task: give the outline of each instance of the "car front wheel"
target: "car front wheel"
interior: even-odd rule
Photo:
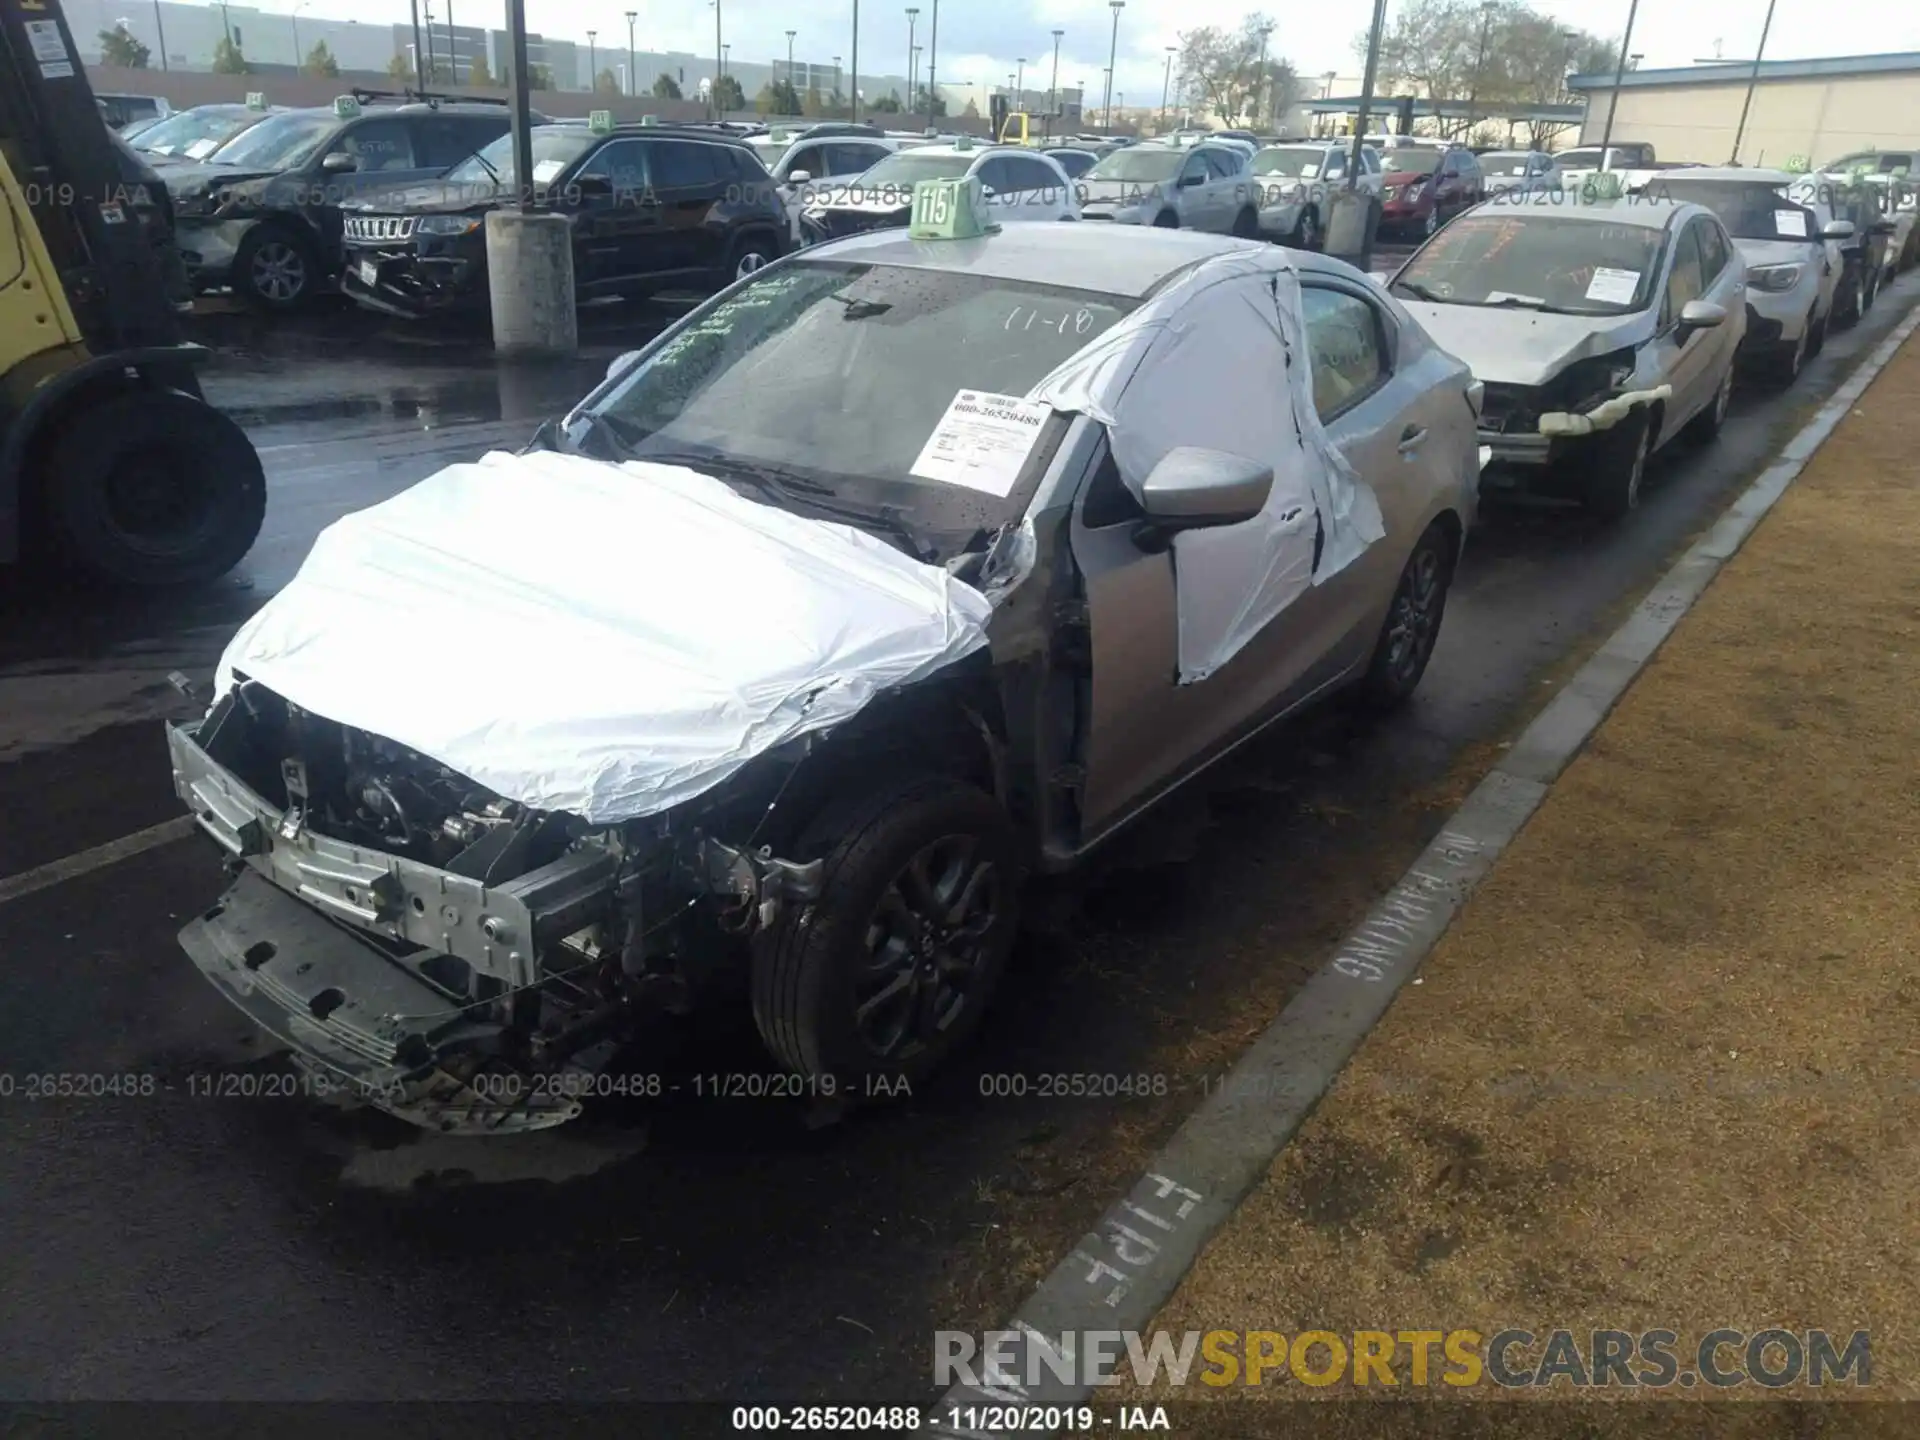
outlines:
[[[285,312],[301,309],[320,289],[319,261],[313,245],[290,227],[276,222],[254,226],[241,243],[233,264],[233,288],[243,300],[268,311]]]
[[[1424,674],[1440,631],[1458,549],[1446,526],[1437,520],[1425,531],[1401,573],[1369,666],[1358,690],[1365,708],[1380,713],[1398,707],[1411,697]]]
[[[796,859],[825,861],[818,899],[789,907],[757,944],[752,967],[752,1005],[756,1026],[772,1056],[799,1074],[847,1082],[863,1076],[915,1081],[937,1070],[976,1030],[1007,962],[1018,926],[1017,907],[1024,868],[1012,825],[998,802],[974,785],[924,773],[882,782],[831,806],[799,837]]]
[[[1600,437],[1592,447],[1586,502],[1589,509],[1609,518],[1621,518],[1638,507],[1644,476],[1658,434],[1650,412],[1640,407],[1632,416]]]

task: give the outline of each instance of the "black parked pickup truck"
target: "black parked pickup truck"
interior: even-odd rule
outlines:
[[[611,295],[640,299],[665,289],[717,290],[780,256],[787,248],[787,222],[775,182],[747,144],[714,129],[644,125],[601,128],[549,124],[533,129],[531,188],[541,208],[565,215],[572,224],[576,298],[583,300]],[[363,196],[346,208],[344,291],[362,306],[410,318],[436,314],[485,313],[488,303],[485,214],[519,195],[510,136],[504,136],[434,183],[390,188]]]

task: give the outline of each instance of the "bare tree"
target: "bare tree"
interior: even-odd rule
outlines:
[[[1177,63],[1186,95],[1203,97],[1207,108],[1230,127],[1238,126],[1243,115],[1255,113],[1269,120],[1265,103],[1266,85],[1271,84],[1275,111],[1283,111],[1297,98],[1299,85],[1291,62],[1268,54],[1264,72],[1261,63],[1275,25],[1264,13],[1247,14],[1239,29],[1231,31],[1209,26],[1183,33]]]

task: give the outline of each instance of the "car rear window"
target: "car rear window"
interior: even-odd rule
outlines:
[[[1661,179],[1651,182],[1643,192],[1643,198],[1697,204],[1713,212],[1734,239],[1787,240],[1817,238],[1818,225],[1812,210],[1789,199],[1783,188],[1759,183],[1735,181],[1680,181]]]

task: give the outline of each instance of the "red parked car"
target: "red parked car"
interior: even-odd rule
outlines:
[[[1381,231],[1428,237],[1457,214],[1484,200],[1486,191],[1484,174],[1471,151],[1462,146],[1397,146],[1383,152],[1384,183]]]

